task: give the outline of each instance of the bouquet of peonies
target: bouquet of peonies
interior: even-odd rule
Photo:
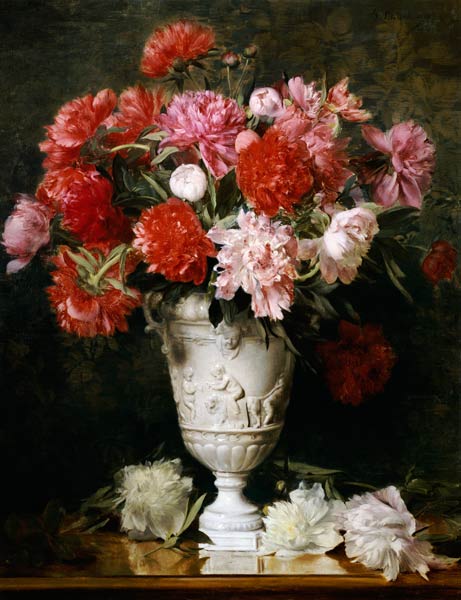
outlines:
[[[22,270],[40,250],[52,266],[52,284],[47,291],[60,327],[79,336],[111,335],[128,329],[127,316],[141,304],[143,292],[158,291],[164,301],[173,301],[198,289],[210,295],[210,318],[215,326],[224,318],[228,323],[241,310],[250,310],[270,332],[297,301],[312,315],[333,288],[353,282],[368,261],[374,274],[385,273],[404,295],[403,273],[394,258],[393,249],[402,250],[411,240],[411,227],[431,182],[436,150],[421,126],[411,121],[397,124],[385,132],[365,123],[372,118],[345,78],[328,89],[325,82],[305,82],[301,76],[285,77],[270,87],[254,87],[254,73],[258,51],[252,44],[240,54],[216,49],[213,29],[186,19],[155,30],[145,46],[140,69],[155,85],[130,87],[117,96],[110,88],[67,102],[60,109],[42,144],[45,174],[34,195],[20,194],[3,232],[3,246],[13,258],[8,264],[8,274]],[[374,364],[373,389],[363,393],[381,391],[395,358],[379,326],[361,327],[344,321],[340,329],[342,340],[332,351],[341,359],[341,343],[356,350],[344,360],[361,364],[371,345],[382,373]],[[359,404],[362,392],[348,400],[337,381],[330,382],[337,398]],[[361,122],[361,141],[353,146],[349,134]],[[328,345],[319,348],[326,364],[331,353]],[[352,377],[367,376],[358,370],[350,369]]]

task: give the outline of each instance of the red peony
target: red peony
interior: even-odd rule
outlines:
[[[93,165],[83,165],[79,168],[67,167],[46,172],[44,177],[37,189],[35,194],[39,202],[51,208],[56,212],[62,212],[62,202],[70,187],[75,181],[83,181],[88,174],[96,172]]]
[[[380,325],[366,324],[363,328],[342,320],[339,325],[340,340],[336,341],[328,341],[317,344],[316,349],[323,362],[326,381],[333,398],[344,404],[358,405],[368,398],[382,392],[396,361],[396,357],[392,348],[385,338]]]
[[[422,270],[425,276],[433,285],[437,285],[442,280],[451,280],[457,265],[457,250],[450,244],[442,239],[433,243],[429,253],[425,258],[422,264]]]
[[[42,165],[48,169],[57,169],[80,164],[80,152],[84,144],[95,134],[99,126],[111,124],[111,114],[115,107],[117,102],[116,94],[110,89],[101,90],[94,98],[92,94],[73,100],[62,106],[55,118],[54,124],[46,127],[47,133],[47,139],[40,144],[40,149],[48,155]]]
[[[134,308],[141,305],[141,294],[136,290],[129,288],[127,294],[116,288],[105,279],[101,280],[97,286],[93,287],[78,274],[76,264],[67,254],[67,248],[63,247],[58,255],[53,259],[56,269],[52,275],[54,284],[47,289],[48,294],[51,304],[55,310],[58,323],[65,331],[84,337],[93,337],[97,335],[113,335],[116,330],[123,332],[129,330],[126,318]],[[106,256],[108,252],[108,247],[100,244],[99,248]],[[111,277],[117,278],[118,268],[109,272]],[[100,257],[99,253],[93,249],[92,253],[96,258]]]
[[[236,172],[238,185],[244,195],[257,213],[263,213],[270,217],[274,217],[281,208],[289,212],[293,211],[293,205],[299,203],[304,195],[312,189],[313,179],[309,166],[309,154],[304,143],[297,139],[290,140],[275,128],[270,128],[260,140],[256,140],[240,152]]]
[[[345,150],[349,142],[349,138],[334,138],[331,127],[325,124],[319,123],[312,128],[303,138],[311,156],[311,168],[314,181],[314,190],[323,207],[333,204],[344,187],[345,183],[353,174],[348,168],[349,162],[349,158]]]
[[[192,21],[182,20],[155,30],[146,43],[141,64],[141,71],[146,75],[153,78],[159,78],[168,74],[169,70],[175,67],[179,70],[184,69],[188,62],[201,57],[206,54],[215,45],[215,36],[212,29]]]
[[[187,203],[175,198],[170,198],[167,202],[143,211],[139,220],[134,229],[135,239],[132,245],[143,253],[145,261],[149,264],[148,272],[160,273],[172,281],[188,282],[193,281],[196,286],[204,281],[207,270],[207,257],[216,255],[215,245],[208,239],[194,210]]]
[[[125,128],[125,131],[111,134],[109,138],[114,146],[124,144],[135,142],[142,131],[146,128],[153,125],[155,119],[160,113],[161,108],[165,101],[163,90],[159,89],[155,91],[145,89],[142,85],[126,89],[120,96],[118,105],[120,112],[114,115],[114,120],[112,124],[115,127]]]
[[[113,206],[112,201],[113,188],[111,182],[100,174],[94,167],[88,167],[84,169],[66,169],[61,180],[52,178],[42,185],[43,195],[47,189],[57,203],[63,215],[62,225],[77,236],[82,242],[87,243],[108,241],[121,242],[127,242],[131,240],[132,236],[130,221],[123,213],[121,209]]]

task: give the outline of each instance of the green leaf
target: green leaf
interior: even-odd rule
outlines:
[[[134,291],[130,288],[126,287],[125,284],[118,280],[119,279],[111,278],[108,277],[104,279],[114,288],[124,293],[128,296],[132,298],[136,298],[138,297],[135,291]]]
[[[97,259],[93,256],[93,254],[83,247],[79,247],[80,252],[82,253],[95,268],[98,268],[98,263]]]
[[[168,549],[173,548],[177,544],[179,539],[178,536],[171,536],[156,548],[148,553],[144,554],[144,558],[151,555],[157,552],[162,549]]]
[[[324,468],[300,462],[294,461],[289,461],[288,464],[290,470],[298,473],[307,475],[326,476],[342,473],[343,471],[338,469],[334,469]],[[281,460],[275,460],[274,463],[282,468],[285,464],[285,462]]]
[[[208,189],[212,211],[211,212],[209,217],[214,218],[215,213],[217,204],[217,198],[215,186],[213,180],[213,179],[210,173],[208,173]]]
[[[294,346],[286,332],[281,322],[277,321],[271,324],[272,330],[274,334],[278,337],[282,338],[284,340],[287,347],[295,356],[301,357],[301,355],[297,349]]]
[[[233,322],[237,313],[237,306],[233,300],[226,300],[220,299],[219,301],[224,320],[227,325],[232,325]]]
[[[57,500],[51,500],[46,506],[42,515],[42,519],[44,528],[47,533],[54,534],[58,532],[65,511],[61,505]]]
[[[85,258],[79,254],[76,254],[70,251],[71,250],[66,250],[67,255],[78,265],[84,269],[87,273],[91,273],[91,274],[95,273],[95,269],[93,265]]]
[[[199,512],[201,508],[207,494],[204,494],[198,498],[188,512],[184,522],[177,535],[183,534],[182,533],[187,530],[195,519]]]
[[[143,134],[142,132],[139,138],[140,139],[152,141],[160,141],[169,135],[164,131],[156,131],[155,132]]]
[[[153,165],[157,165],[164,161],[167,158],[173,154],[178,152],[179,151],[178,147],[170,146],[166,148],[151,161],[152,166]]]
[[[160,197],[162,200],[166,201],[168,197],[167,193],[155,179],[149,176],[145,173],[141,172],[142,177],[148,182]]]
[[[110,518],[106,518],[102,520],[89,527],[85,530],[85,533],[89,533],[88,534],[96,532],[98,530],[102,529],[110,520]]]
[[[219,186],[216,192],[215,204],[220,219],[225,217],[239,206],[242,204],[242,196],[236,182],[235,170],[230,170],[219,182]]]
[[[269,333],[267,327],[267,326],[264,320],[256,317],[255,322],[257,331],[260,336],[264,341],[265,342],[266,350],[269,348]]]
[[[215,329],[224,318],[220,301],[215,298],[214,297],[210,304],[208,312],[209,319]]]
[[[120,280],[123,286],[123,290],[126,294],[126,288],[125,283],[126,279],[125,274],[126,276],[126,264],[127,258],[129,251],[129,247],[126,247],[124,253],[123,251],[120,258],[119,267],[119,272]]]
[[[405,276],[395,261],[384,249],[385,248],[380,247],[381,252],[384,262],[385,267],[389,278],[394,285],[400,292],[410,304],[413,304],[413,299],[412,297],[402,284],[399,279]]]

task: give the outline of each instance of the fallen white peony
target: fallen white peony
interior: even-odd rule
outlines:
[[[132,465],[123,468],[120,473],[120,481],[118,491],[120,501],[125,501],[121,513],[121,531],[128,531],[130,538],[137,539],[159,538],[165,540],[179,533],[185,521],[188,509],[188,503],[192,488],[192,478],[182,476],[182,465],[179,459],[168,461],[161,460],[143,465]]]
[[[415,518],[408,510],[397,489],[393,485],[373,493],[366,493],[361,496],[355,495],[346,504],[346,509],[339,517],[340,526],[345,532],[344,536],[346,554],[354,562],[359,562],[371,569],[382,569],[384,577],[389,581],[395,580],[400,572],[417,572],[425,579],[430,568],[441,569],[451,567],[458,559],[434,555],[430,542],[420,540],[415,536],[417,525]]]
[[[331,550],[344,540],[338,530],[336,512],[344,507],[342,502],[330,500],[325,500],[325,494],[321,484],[316,483],[310,488],[306,488],[302,482],[299,488],[290,493],[290,501],[279,501],[269,507],[267,516],[264,520],[266,530],[262,538],[261,554],[274,554],[278,556],[292,557],[303,554],[322,554]]]

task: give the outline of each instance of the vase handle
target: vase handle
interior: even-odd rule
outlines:
[[[148,333],[156,332],[160,337],[165,346],[165,341],[166,324],[164,320],[158,321],[153,318],[153,314],[157,309],[163,297],[159,292],[152,291],[144,294],[142,307],[147,324],[145,328],[145,332]]]

